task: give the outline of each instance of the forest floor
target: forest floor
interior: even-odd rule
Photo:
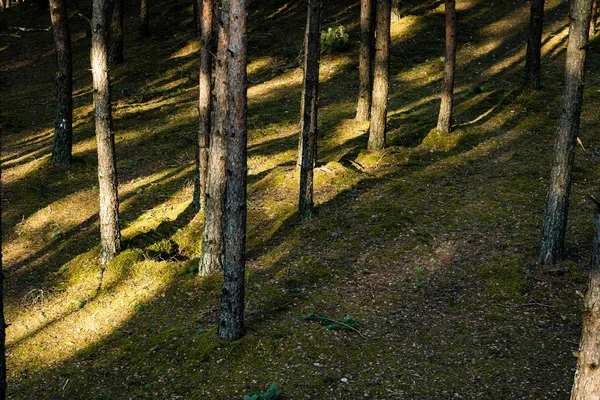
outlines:
[[[581,303],[591,251],[593,205],[586,198],[599,190],[600,60],[598,37],[591,40],[580,138],[584,146],[577,148],[567,238],[567,261],[553,267],[534,265],[560,104],[567,33],[567,8],[558,0],[546,1],[542,91],[521,91],[529,4],[519,1],[458,0],[459,23],[455,131],[445,137],[434,135],[443,67],[443,7],[439,1],[415,2],[394,17],[389,114],[389,146],[384,152],[366,152],[366,125],[353,121],[357,89],[358,0],[325,1],[324,29],[341,23],[350,35],[351,46],[342,52],[323,55],[321,70],[319,161],[315,181],[317,216],[305,225],[296,224],[297,174],[295,169],[302,71],[298,62],[305,17],[304,0],[259,0],[251,1],[249,45],[249,194],[247,302],[247,334],[232,344],[215,338],[221,276],[199,278],[194,274],[200,250],[202,215],[195,216],[191,208],[199,43],[192,33],[191,1],[152,1],[151,38],[142,38],[136,29],[136,4],[129,4],[126,16],[125,64],[111,67],[124,251],[102,271],[97,262],[99,244],[97,175],[86,22],[73,12],[71,19],[75,60],[74,164],[68,168],[50,167],[54,114],[54,52],[51,32],[22,32],[9,27],[47,28],[49,14],[28,1],[0,13],[0,71],[2,150],[2,235],[6,290],[9,399],[240,399],[277,383],[284,399],[566,399],[570,393],[581,326]],[[300,318],[312,312],[337,320],[350,316],[358,322],[358,330],[333,330]]]

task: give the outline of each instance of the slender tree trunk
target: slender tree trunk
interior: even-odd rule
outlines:
[[[2,206],[1,189],[0,192],[0,400],[5,400],[6,398],[7,385],[6,372],[7,371],[6,364],[6,333],[5,331],[7,326],[5,321],[4,310],[4,280],[2,252]],[[2,180],[2,171],[0,167],[0,183]]]
[[[108,263],[120,250],[120,239],[118,201],[118,189],[115,154],[114,134],[112,124],[110,85],[108,71],[107,42],[108,30],[108,0],[94,0],[92,19],[92,34],[91,63],[93,79],[93,93],[95,124],[98,152],[98,168],[100,207],[100,227],[102,251],[100,260],[102,264]]]
[[[142,35],[147,37],[150,33],[149,24],[149,11],[148,0],[141,0],[140,9],[140,31]]]
[[[50,7],[51,18],[56,51],[57,65],[58,69],[56,77],[57,99],[57,104],[54,135],[54,143],[52,153],[52,164],[65,166],[71,164],[72,148],[72,63],[71,40],[65,3],[65,0],[51,0]]]
[[[93,0],[89,0],[88,13],[87,15],[91,21],[93,14]],[[86,27],[86,38],[91,38],[92,36],[92,32],[91,25],[90,25]]]
[[[598,9],[597,0],[593,0],[592,8],[592,12],[590,26],[590,37],[596,34],[597,19]]]
[[[450,132],[451,128],[453,105],[453,95],[455,75],[456,46],[456,23],[455,0],[445,0],[446,49],[444,75],[444,79],[441,97],[441,103],[437,127],[438,133],[446,133]]]
[[[595,228],[591,269],[588,282],[588,289],[584,300],[583,325],[583,330],[578,352],[578,357],[577,369],[571,394],[571,400],[583,400],[600,399],[600,278],[600,203],[596,203],[597,207],[595,215]]]
[[[316,159],[318,128],[318,95],[320,52],[320,28],[322,0],[308,0],[308,8],[304,44],[305,53],[304,68],[304,81],[301,108],[301,132],[299,150],[300,180],[299,203],[299,220],[303,222],[311,219],[313,215],[313,176]]]
[[[214,35],[213,23],[214,11],[214,0],[202,0],[201,8],[200,31],[201,37],[200,60],[199,83],[199,122],[196,155],[196,165],[193,201],[194,207],[197,211],[204,209],[205,195],[205,189],[207,177],[210,139],[211,117],[212,70],[212,57],[211,52],[213,47]]]
[[[122,63],[124,59],[124,0],[115,0],[114,6],[113,17],[114,25],[113,23],[112,46],[111,56],[110,60],[112,64],[116,65]]]
[[[246,75],[247,55],[247,18],[248,8],[246,0],[231,0],[231,12],[228,72],[229,94],[229,130],[227,134],[226,191],[226,203],[224,223],[224,279],[222,291],[218,334],[222,340],[234,340],[240,338],[244,331],[244,295],[246,240],[246,196],[247,174],[247,79]]]
[[[369,134],[368,148],[374,150],[380,150],[385,147],[386,135],[386,124],[389,82],[390,35],[391,4],[391,0],[377,0],[377,15],[376,24],[375,55],[374,76],[371,115]]]
[[[374,0],[361,0],[361,40],[359,58],[359,69],[360,81],[356,119],[359,121],[368,121],[370,114],[372,86],[372,68],[374,24],[373,19]]]
[[[562,259],[567,220],[572,169],[575,153],[576,138],[578,134],[583,97],[585,60],[587,51],[592,0],[573,0],[566,59],[565,86],[562,101],[561,112],[554,150],[554,156],[549,187],[547,195],[539,256],[537,261],[542,264],[553,264]]]
[[[532,0],[530,14],[529,34],[526,54],[525,75],[525,87],[537,90],[540,88],[541,72],[541,53],[543,26],[544,8],[545,0]]]
[[[226,135],[228,127],[228,104],[227,63],[229,39],[229,10],[230,0],[221,0],[218,15],[219,20],[217,37],[218,43],[215,78],[213,114],[214,122],[211,128],[210,147],[205,199],[204,224],[202,247],[202,254],[199,267],[199,275],[206,275],[223,269],[223,221],[226,178],[225,174],[226,152]]]

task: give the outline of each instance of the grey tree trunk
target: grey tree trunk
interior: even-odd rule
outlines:
[[[101,255],[100,260],[102,264],[108,263],[120,250],[120,239],[118,201],[118,189],[115,154],[114,134],[112,125],[111,96],[108,69],[107,44],[108,28],[108,0],[94,0],[93,4],[92,23],[91,63],[93,81],[93,96],[98,158],[98,167],[100,210]]]
[[[199,118],[198,133],[196,155],[196,167],[194,185],[193,206],[198,211],[204,209],[205,195],[205,189],[207,177],[210,139],[211,117],[212,71],[212,51],[214,39],[213,21],[214,15],[214,0],[202,0],[201,8],[200,31],[201,37],[200,60],[199,83]]]
[[[583,321],[583,330],[578,352],[578,356],[577,369],[571,394],[571,400],[581,400],[600,399],[600,302],[600,203],[596,203],[597,207],[595,215],[595,228],[591,269],[588,282],[588,289],[584,300]]]
[[[140,9],[140,31],[142,35],[147,37],[150,33],[149,22],[149,11],[148,0],[141,0]]]
[[[444,79],[441,97],[441,103],[437,126],[438,133],[446,133],[450,132],[451,128],[453,105],[453,95],[455,75],[456,45],[456,23],[455,0],[445,0],[445,22],[446,28],[445,32],[446,40],[445,69],[444,67]]]
[[[219,20],[217,42],[218,40],[217,58],[216,62],[213,113],[214,121],[211,128],[210,147],[206,185],[202,253],[199,266],[199,275],[206,275],[223,269],[223,220],[226,178],[225,174],[226,152],[226,135],[228,127],[228,100],[227,65],[229,38],[229,23],[230,17],[229,10],[230,0],[221,0],[218,15]]]
[[[320,28],[322,0],[308,0],[308,6],[304,45],[305,49],[303,91],[301,105],[301,132],[299,150],[300,180],[299,201],[299,220],[303,222],[311,219],[313,215],[313,178],[317,149],[318,123],[318,96],[320,53]]]
[[[390,31],[391,15],[391,0],[377,0],[377,10],[376,27],[374,76],[371,115],[369,133],[368,148],[374,150],[380,150],[385,147],[386,135],[386,124],[389,82]]]
[[[359,121],[368,121],[370,116],[372,85],[372,68],[374,25],[373,20],[374,0],[361,0],[361,40],[359,58],[359,71],[360,81],[356,119]]]
[[[567,223],[569,200],[576,141],[578,135],[583,96],[584,80],[584,71],[588,42],[592,0],[573,0],[571,7],[571,19],[566,58],[565,85],[562,101],[561,111],[554,150],[554,156],[544,215],[538,263],[543,264],[553,264],[559,261],[563,256],[564,241]]]
[[[121,64],[124,60],[124,0],[115,0],[113,14],[113,21],[112,44],[111,56],[110,60],[113,65]]]
[[[65,0],[50,0],[50,11],[56,52],[57,66],[56,84],[57,92],[57,104],[52,155],[52,164],[65,166],[71,164],[72,150],[72,112],[73,108],[72,97],[72,63],[71,40],[68,24],[68,18],[65,4]]]
[[[222,340],[236,340],[244,334],[244,297],[246,242],[246,197],[247,175],[247,85],[246,67],[247,63],[247,22],[248,6],[246,0],[231,0],[231,10],[228,72],[229,94],[229,130],[227,134],[226,189],[226,203],[224,223],[224,279],[222,291],[218,334]]]
[[[544,8],[545,0],[532,0],[531,4],[530,13],[529,35],[527,45],[525,71],[525,80],[524,85],[529,88],[537,90],[540,88],[541,82],[541,53],[543,26]]]

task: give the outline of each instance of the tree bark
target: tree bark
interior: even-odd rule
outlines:
[[[229,8],[230,0],[221,0],[219,9],[218,39],[217,58],[216,62],[213,112],[214,122],[211,128],[210,147],[206,187],[202,249],[202,254],[199,267],[199,274],[203,276],[223,269],[223,219],[226,177],[225,173],[226,151],[226,134],[228,126],[227,59],[229,40]]]
[[[246,241],[246,197],[247,175],[247,85],[246,67],[247,63],[247,18],[248,8],[246,0],[231,0],[228,74],[229,92],[229,130],[227,134],[226,189],[226,203],[224,223],[224,279],[222,291],[218,334],[222,340],[235,340],[241,337],[244,331],[244,297]]]
[[[201,41],[200,56],[199,87],[199,118],[198,133],[196,155],[196,167],[194,185],[193,206],[198,211],[204,209],[206,180],[207,180],[208,161],[210,140],[211,116],[212,71],[212,52],[214,37],[213,21],[214,15],[214,0],[202,0],[200,26]]]
[[[52,164],[55,165],[65,166],[71,164],[72,150],[72,112],[73,108],[72,97],[72,63],[71,40],[68,24],[68,18],[65,4],[65,0],[51,0],[50,7],[50,12],[56,51],[57,67],[56,83],[57,93],[57,104],[52,155]]]
[[[563,256],[564,241],[567,223],[568,208],[576,141],[579,128],[583,96],[584,80],[584,71],[588,42],[592,0],[574,0],[571,9],[571,19],[566,59],[565,86],[562,101],[561,111],[554,150],[554,156],[546,202],[538,263],[545,264],[553,264],[559,261]]]
[[[438,133],[446,133],[450,132],[451,128],[453,105],[453,95],[455,75],[456,46],[456,23],[455,0],[446,0],[445,2],[446,48],[444,74],[444,79],[441,97],[441,102],[437,128]]]
[[[368,148],[374,150],[380,150],[385,147],[386,135],[386,120],[389,84],[389,62],[390,46],[391,0],[377,0],[377,17],[376,22],[375,57],[373,89],[370,126],[369,133]]]
[[[299,150],[300,180],[299,203],[299,220],[303,222],[311,219],[313,215],[313,176],[316,159],[318,128],[318,96],[320,53],[320,31],[322,0],[308,0],[308,6],[304,45],[305,51],[303,89],[301,108],[301,132]]]
[[[591,269],[588,282],[588,289],[584,301],[583,324],[582,338],[579,346],[578,355],[577,369],[571,394],[571,400],[581,400],[600,399],[600,203],[597,203],[597,207],[595,215],[595,228]]]
[[[142,35],[142,36],[146,36],[146,37],[150,35],[149,22],[149,11],[148,0],[141,0],[140,9],[140,31]]]
[[[98,168],[100,207],[100,223],[101,243],[102,247],[100,260],[102,264],[107,264],[120,250],[120,239],[118,201],[118,187],[115,154],[114,134],[112,124],[110,83],[108,72],[107,42],[108,30],[108,2],[104,0],[93,0],[92,27],[91,64],[93,79],[93,96],[96,134],[98,150]]]
[[[360,80],[356,118],[359,121],[368,121],[370,114],[372,86],[372,68],[374,25],[373,20],[374,0],[361,0],[361,40],[359,58],[359,72]]]
[[[7,370],[6,365],[6,333],[5,331],[7,326],[5,321],[4,308],[4,282],[3,263],[1,247],[2,247],[2,201],[1,190],[0,192],[0,400],[6,399],[7,383],[6,374]],[[2,180],[2,171],[0,167],[0,183]]]
[[[124,0],[115,0],[113,14],[113,19],[112,46],[111,56],[110,60],[113,65],[121,64],[124,60]]]
[[[530,15],[529,34],[526,54],[525,75],[525,80],[524,85],[529,88],[537,90],[540,88],[541,74],[541,53],[543,26],[544,8],[545,0],[532,0],[530,11]]]

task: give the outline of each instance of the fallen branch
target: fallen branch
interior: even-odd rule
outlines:
[[[557,306],[549,305],[537,302],[529,302],[531,303],[513,304],[515,305],[505,304],[500,304],[500,306],[508,308],[516,308],[533,306],[537,306],[550,308],[554,308]]]
[[[10,37],[21,38],[21,36],[17,34],[0,34],[0,36],[5,36]]]
[[[12,27],[8,28],[11,30],[17,30],[25,32],[49,32],[52,28],[52,26],[47,27],[49,28],[36,28],[16,27]]]

